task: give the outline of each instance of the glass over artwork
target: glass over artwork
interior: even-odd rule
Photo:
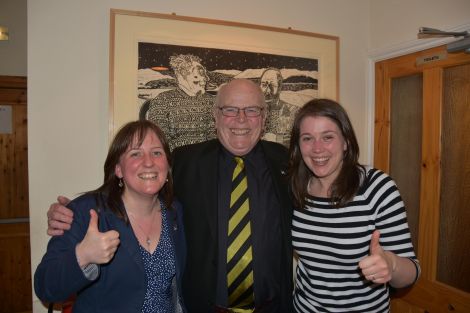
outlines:
[[[139,118],[148,119],[158,124],[166,134],[172,148],[187,144],[204,141],[215,137],[212,109],[215,96],[220,86],[234,79],[240,78],[249,79],[260,85],[266,99],[268,111],[264,139],[288,145],[292,120],[298,108],[306,102],[318,96],[318,60],[314,59],[230,50],[171,45],[142,42],[138,43],[138,86]]]

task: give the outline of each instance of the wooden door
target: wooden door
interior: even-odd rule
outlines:
[[[25,77],[16,77],[0,76],[0,120],[2,124],[0,128],[0,276],[1,280],[0,287],[0,312],[14,313],[19,312],[32,312],[31,271],[29,229],[28,165],[27,152],[27,82]]]
[[[416,285],[409,289],[397,292],[392,301],[392,312],[426,313],[449,312],[470,313],[470,54],[461,53],[449,54],[444,46],[376,63],[376,94],[374,160],[375,166],[390,173],[396,181],[405,202],[414,244],[422,269],[422,274]]]

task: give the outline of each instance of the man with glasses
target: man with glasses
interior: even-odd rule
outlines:
[[[272,312],[287,313],[292,311],[292,263],[291,224],[292,206],[287,189],[287,149],[278,143],[260,140],[266,119],[266,104],[260,86],[248,80],[237,79],[221,87],[216,98],[213,111],[217,133],[216,139],[177,148],[174,152],[173,174],[176,197],[183,204],[185,229],[187,240],[187,264],[183,278],[183,299],[188,312]],[[242,220],[250,223],[239,233],[249,239],[239,247],[241,251],[247,241],[250,247],[241,255],[235,251],[234,258],[239,260],[236,265],[244,263],[249,264],[235,279],[228,260],[231,237],[231,214],[234,178],[240,159],[244,165],[247,181],[246,192],[249,204],[249,211]],[[70,217],[64,215],[65,209],[56,204],[49,209],[49,234],[58,234]],[[241,302],[233,304],[230,292],[235,292]],[[238,282],[240,287],[233,288]]]
[[[174,171],[175,191],[178,199],[183,203],[185,226],[188,242],[187,266],[183,281],[185,293],[185,302],[190,312],[208,312],[213,304],[230,308],[227,291],[227,232],[231,179],[231,174],[236,166],[233,157],[243,157],[248,181],[248,190],[250,207],[252,248],[253,256],[252,264],[254,283],[253,287],[255,306],[262,312],[290,312],[292,285],[292,253],[290,228],[292,207],[287,192],[287,158],[286,149],[279,144],[260,140],[266,119],[266,105],[263,94],[259,86],[248,80],[233,80],[218,91],[213,111],[218,139],[179,148],[174,153]]]

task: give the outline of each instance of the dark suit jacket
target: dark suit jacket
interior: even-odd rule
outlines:
[[[213,312],[216,297],[218,246],[218,211],[217,184],[218,158],[221,146],[218,140],[212,140],[206,142],[185,146],[175,149],[173,174],[175,190],[178,200],[182,202],[184,209],[184,221],[187,240],[187,261],[183,281],[183,294],[186,307],[190,313]],[[281,202],[281,206],[284,210],[280,212],[282,243],[281,241],[283,255],[270,257],[281,257],[282,270],[280,313],[290,312],[292,308],[292,295],[293,289],[291,232],[292,202],[288,194],[287,177],[287,149],[281,145],[273,142],[261,141],[260,144],[266,157],[266,161],[273,177],[273,187]]]
[[[109,263],[100,266],[100,276],[94,281],[90,281],[85,277],[76,260],[75,247],[83,238],[88,228],[90,218],[89,209],[98,207],[94,195],[86,194],[72,201],[69,206],[74,212],[74,219],[70,231],[65,232],[63,236],[55,236],[50,239],[46,253],[35,272],[34,281],[35,292],[41,300],[49,302],[62,302],[72,295],[78,292],[73,308],[73,313],[86,312],[141,312],[146,290],[147,283],[143,261],[139,249],[139,244],[133,232],[131,227],[109,210],[101,210],[98,214],[100,231],[117,230],[120,236],[120,244],[113,258]],[[181,279],[185,261],[185,240],[181,204],[174,203],[175,210],[167,210],[167,221],[170,227],[170,235],[175,248],[176,262],[176,285],[174,281],[174,291],[181,290]]]

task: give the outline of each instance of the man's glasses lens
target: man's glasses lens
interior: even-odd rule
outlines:
[[[244,111],[244,114],[248,117],[256,117],[260,115],[263,109],[264,108],[256,107],[248,107],[244,108],[230,107],[221,107],[219,108],[224,116],[233,117],[237,117],[240,113],[240,111]]]

